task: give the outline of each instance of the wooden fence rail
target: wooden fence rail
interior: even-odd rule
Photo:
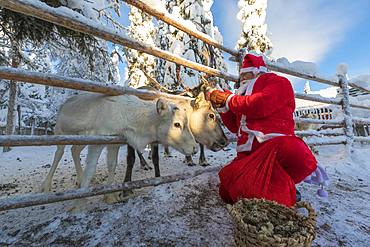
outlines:
[[[334,98],[327,98],[315,95],[305,94],[295,92],[295,97],[300,99],[312,101],[325,103],[329,104],[342,105],[342,99]],[[350,105],[351,107],[363,109],[370,110],[370,106],[361,105],[357,104],[350,103]]]
[[[315,124],[325,124],[337,126],[343,126],[344,123],[343,120],[329,120],[319,119],[301,118],[294,118],[295,123]]]
[[[0,137],[0,146],[38,146],[61,145],[72,145],[70,144],[79,145],[88,145],[111,144],[126,144],[126,139],[122,136],[94,136],[72,135],[53,135],[49,136],[45,135],[41,136],[14,135],[13,135],[4,135]]]
[[[95,196],[116,192],[123,191],[128,191],[133,189],[137,189],[146,187],[155,186],[187,179],[206,173],[219,171],[221,167],[213,167],[204,169],[185,173],[154,178],[147,179],[128,182],[122,184],[108,185],[102,185],[91,188],[72,190],[67,191],[63,192],[49,193],[40,193],[28,195],[15,196],[10,198],[0,199],[0,211],[3,211],[13,209],[22,208],[53,203],[58,202],[69,200],[77,199]]]
[[[353,117],[352,119],[353,123],[360,124],[365,124],[370,125],[370,118],[363,118]]]
[[[306,139],[305,142],[308,145],[313,145],[317,146],[324,145],[332,145],[343,144],[347,144],[347,138],[344,136],[338,136],[336,137],[325,138],[319,137],[311,137]]]
[[[316,130],[297,131],[295,131],[295,135],[302,137],[313,136],[324,136],[326,135],[331,136],[329,135],[338,136],[342,136],[344,135],[344,131],[343,128],[340,128],[336,129],[332,129],[316,131]]]
[[[94,81],[77,78],[65,77],[52,74],[29,71],[15,68],[0,66],[0,78],[5,79],[24,82],[27,82],[36,84],[52,86],[64,88],[100,93],[113,96],[126,94],[139,96],[141,98],[152,99],[162,97],[179,100],[192,100],[187,97],[169,94],[156,91],[152,91],[141,89],[135,89],[131,87],[123,87],[115,85],[107,84],[102,83]]]
[[[177,99],[182,99],[189,100],[188,98],[159,92],[144,90],[140,90],[129,87],[123,87],[115,85],[104,84],[99,82],[83,79],[60,76],[52,74],[29,71],[15,68],[0,66],[0,78],[9,80],[33,83],[38,84],[86,91],[106,94],[109,95],[120,95],[125,94],[136,95],[143,98],[149,98],[147,99],[162,97]],[[319,96],[295,93],[296,98],[331,104],[341,105],[341,99],[330,99]],[[353,107],[370,110],[370,106],[359,105],[355,104],[349,104]]]
[[[354,141],[359,142],[365,142],[370,143],[370,136],[362,137],[364,136],[355,136],[354,139]]]

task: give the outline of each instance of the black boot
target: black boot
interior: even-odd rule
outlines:
[[[300,202],[301,200],[301,194],[297,188],[296,189],[296,202]]]

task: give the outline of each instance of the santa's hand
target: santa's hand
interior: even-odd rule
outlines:
[[[209,99],[215,108],[220,108],[225,106],[227,99],[232,93],[230,91],[226,90],[224,92],[219,90],[213,90],[209,95]]]

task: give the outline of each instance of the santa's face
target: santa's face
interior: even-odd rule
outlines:
[[[256,76],[254,73],[250,72],[244,72],[246,73],[242,73],[240,76],[240,80],[242,83],[242,81],[254,79]]]

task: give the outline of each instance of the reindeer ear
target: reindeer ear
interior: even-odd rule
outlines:
[[[196,98],[192,102],[192,104],[193,108],[198,109],[202,107],[202,106],[207,104],[206,97],[205,99],[205,94],[202,92],[200,92]]]
[[[167,111],[168,111],[169,106],[167,101],[162,99],[158,99],[156,103],[156,107],[157,113],[161,116],[163,116],[166,112]]]

